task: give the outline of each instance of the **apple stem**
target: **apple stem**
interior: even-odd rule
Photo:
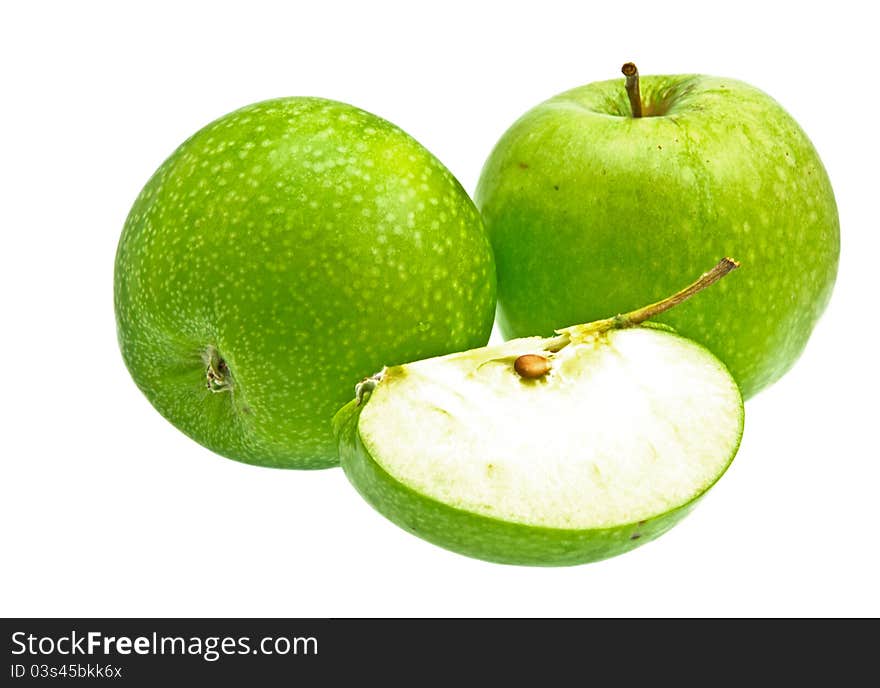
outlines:
[[[638,69],[635,64],[631,62],[627,62],[622,67],[622,72],[626,78],[625,88],[629,99],[633,118],[638,118],[642,117],[642,104],[640,92],[639,77]]]
[[[549,351],[559,351],[573,340],[606,332],[612,329],[622,329],[636,326],[680,304],[718,281],[727,274],[740,266],[739,262],[726,256],[709,271],[704,273],[693,283],[669,297],[627,313],[589,323],[556,330],[559,336],[545,341],[545,348]]]
[[[672,295],[655,303],[643,307],[625,314],[616,316],[613,320],[618,320],[618,327],[630,327],[635,326],[680,304],[718,281],[731,271],[739,267],[740,263],[732,258],[725,257],[709,271],[704,273],[693,283]]]

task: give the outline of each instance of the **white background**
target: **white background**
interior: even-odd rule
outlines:
[[[878,504],[878,347],[877,97],[873,23],[861,12],[871,4],[736,2],[717,9],[713,3],[436,3],[187,3],[5,2],[0,13],[0,137],[0,236],[2,472],[0,479],[0,615],[178,616],[549,615],[879,615]],[[530,569],[489,564],[443,551],[392,526],[363,502],[339,470],[303,472],[260,469],[221,459],[184,437],[153,410],[130,380],[117,349],[112,303],[112,271],[116,242],[131,202],[150,174],[182,140],[211,119],[250,102],[281,95],[318,95],[348,101],[392,120],[428,146],[472,192],[484,159],[503,130],[525,110],[561,90],[617,75],[621,63],[632,58],[644,73],[701,72],[741,78],[771,93],[799,120],[823,156],[839,202],[843,247],[839,280],[830,306],[795,370],[748,404],[743,448],[726,476],[688,519],[660,540],[614,560],[567,569]]]

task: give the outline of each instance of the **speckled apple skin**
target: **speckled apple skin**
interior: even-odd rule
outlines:
[[[422,146],[393,124],[350,105],[316,98],[287,98],[253,104],[216,120],[187,140],[160,167],[139,195],[124,226],[115,263],[115,307],[121,351],[133,379],[157,410],[188,436],[226,457],[255,464],[291,468],[321,468],[339,464],[331,428],[332,415],[351,397],[355,383],[385,366],[484,345],[490,333],[495,309],[495,272],[491,249],[475,206],[448,170]],[[207,388],[205,353],[212,346],[227,365],[232,389],[214,393]]]
[[[831,295],[839,262],[839,221],[832,187],[816,150],[796,122],[768,95],[742,82],[705,75],[643,76],[641,82],[644,103],[673,102],[667,115],[632,119],[623,79],[594,83],[556,96],[525,114],[503,135],[484,166],[475,197],[495,250],[498,273],[498,322],[505,338],[551,333],[556,328],[630,310],[665,297],[726,255],[741,261],[743,267],[712,288],[659,318],[686,336],[704,344],[726,364],[748,398],[778,379],[796,362]]]

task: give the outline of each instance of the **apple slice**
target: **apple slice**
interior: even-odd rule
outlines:
[[[389,368],[360,384],[356,399],[340,410],[335,420],[342,464],[348,478],[373,507],[403,528],[448,549],[482,559],[512,564],[567,565],[593,561],[625,552],[662,534],[683,517],[724,472],[737,452],[744,424],[741,393],[725,366],[706,349],[664,327],[641,323],[709,285],[737,265],[726,259],[697,282],[673,297],[626,315],[561,330],[555,338],[533,337]]]

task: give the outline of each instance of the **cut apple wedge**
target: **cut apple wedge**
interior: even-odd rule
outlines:
[[[662,327],[644,323],[646,308],[631,314],[560,330],[557,337],[517,339],[501,344],[389,368],[360,384],[356,399],[340,410],[335,420],[342,464],[348,478],[371,505],[401,527],[429,541],[459,553],[496,562],[535,565],[572,565],[618,555],[659,536],[683,517],[724,472],[737,452],[743,428],[743,406],[739,389],[724,365],[705,348]],[[692,286],[670,299],[684,300],[703,287]],[[669,308],[670,298],[647,309]]]

